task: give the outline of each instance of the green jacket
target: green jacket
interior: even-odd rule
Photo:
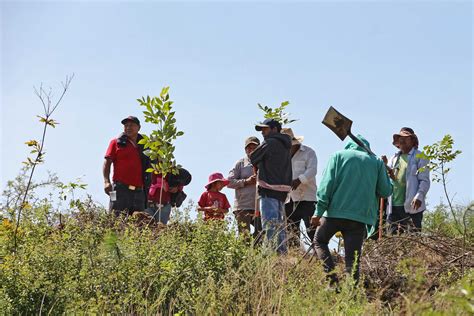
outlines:
[[[337,152],[332,155],[325,170],[317,192],[318,201],[315,216],[348,219],[374,226],[377,222],[378,206],[378,199],[381,197],[389,197],[392,193],[392,185],[386,171],[384,164],[381,159],[368,154],[363,148],[359,146],[351,139],[342,151]],[[366,146],[370,148],[370,144],[362,136],[356,135]]]

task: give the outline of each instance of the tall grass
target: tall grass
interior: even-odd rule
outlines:
[[[6,216],[0,227],[0,314],[133,314],[137,315],[164,314],[220,314],[367,315],[386,313],[428,313],[434,311],[449,313],[453,310],[458,314],[469,314],[473,297],[472,272],[457,284],[431,296],[431,300],[420,301],[413,290],[402,304],[395,306],[387,304],[376,297],[368,298],[362,282],[355,288],[349,279],[342,281],[339,294],[327,284],[320,262],[313,258],[301,259],[301,253],[295,250],[284,256],[278,256],[264,249],[249,247],[245,240],[237,238],[234,230],[222,223],[191,222],[186,211],[175,213],[174,220],[168,227],[154,229],[139,226],[131,219],[117,219],[92,203],[77,204],[76,210],[63,218],[61,226],[56,226],[51,205],[43,201],[25,212],[18,234],[17,252],[12,252],[14,225]]]

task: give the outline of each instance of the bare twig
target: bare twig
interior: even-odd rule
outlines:
[[[45,93],[41,83],[39,91],[35,89],[36,94],[40,100],[43,106],[45,118],[44,119],[44,124],[40,146],[35,159],[32,164],[32,165],[27,185],[20,205],[18,211],[17,219],[14,232],[14,251],[16,254],[17,244],[17,237],[18,229],[20,222],[22,210],[25,208],[29,190],[32,183],[32,180],[36,166],[42,161],[43,151],[47,128],[50,124],[49,120],[51,116],[61,101],[69,87],[70,84],[74,76],[74,73],[70,77],[66,76],[66,81],[62,85],[63,88],[62,93],[58,101],[51,111],[51,104],[52,100],[51,89],[49,93]]]

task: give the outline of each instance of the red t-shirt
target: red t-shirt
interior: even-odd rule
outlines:
[[[129,139],[125,147],[119,147],[117,143],[117,139],[113,139],[110,143],[104,158],[112,159],[113,165],[113,181],[121,182],[128,185],[132,185],[138,187],[143,187],[142,165],[141,163],[140,154],[138,146],[133,144]]]
[[[224,209],[228,210],[231,207],[226,197],[226,195],[220,192],[205,191],[201,196],[199,200],[198,205],[203,208],[213,206],[217,208]],[[217,212],[213,211],[205,211],[204,214],[205,215],[204,220],[217,219],[224,219],[225,213],[218,211]]]

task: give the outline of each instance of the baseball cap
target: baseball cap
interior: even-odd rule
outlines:
[[[260,142],[258,138],[253,136],[249,137],[248,137],[245,142],[245,147],[244,147],[245,149],[248,145],[252,144],[256,144],[257,146],[260,145]]]
[[[122,124],[126,124],[127,121],[130,121],[136,123],[138,125],[140,125],[140,122],[138,118],[134,116],[129,116],[125,118],[121,121]]]
[[[280,129],[281,129],[281,125],[278,121],[274,119],[268,118],[269,119],[265,119],[263,122],[256,124],[255,129],[257,130],[255,131],[260,131],[265,127],[275,128],[276,127]]]

